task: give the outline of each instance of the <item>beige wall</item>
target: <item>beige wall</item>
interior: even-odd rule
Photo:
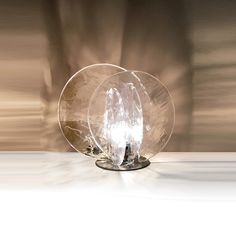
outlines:
[[[150,1],[141,0],[133,1],[129,0],[73,1],[44,1],[22,4],[20,0],[13,3],[5,3],[1,9],[4,25],[1,29],[0,45],[1,49],[0,59],[1,85],[0,90],[1,104],[0,150],[44,150],[65,151],[71,149],[61,135],[57,121],[57,104],[60,92],[66,82],[73,73],[85,66],[94,63],[109,62],[131,69],[143,70],[157,76],[165,83],[172,93],[176,109],[176,124],[173,136],[165,150],[172,151],[236,151],[235,139],[236,135],[236,66],[236,49],[235,36],[236,4],[231,1],[224,3],[220,1],[172,1],[168,0]]]

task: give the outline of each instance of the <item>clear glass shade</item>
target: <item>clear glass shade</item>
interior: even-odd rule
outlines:
[[[98,157],[96,164],[101,168],[115,170],[130,170],[139,169],[147,166],[151,163],[147,160],[162,150],[167,143],[172,133],[175,117],[174,106],[168,89],[155,77],[147,73],[139,71],[128,71],[120,67],[110,64],[95,64],[84,68],[75,74],[67,83],[63,89],[58,104],[58,115],[60,127],[64,136],[72,147],[76,150],[89,156]]]
[[[174,124],[174,106],[170,94],[165,86],[156,78],[148,73],[137,71],[125,71],[116,74],[104,80],[95,90],[90,100],[88,111],[88,125],[94,141],[101,151],[116,165],[122,165],[123,161],[131,162],[136,158],[144,157],[150,158],[162,150],[167,143],[171,135]]]

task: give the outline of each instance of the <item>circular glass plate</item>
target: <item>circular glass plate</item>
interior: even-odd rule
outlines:
[[[95,89],[107,78],[121,71],[125,71],[126,70],[115,65],[109,64],[96,64],[85,67],[73,75],[66,84],[63,89],[61,93],[58,105],[58,114],[59,124],[62,132],[64,136],[69,143],[75,150],[85,154],[93,156],[98,155],[102,152],[96,147],[92,138],[88,127],[87,118],[89,102],[91,96]]]
[[[155,77],[147,73],[139,71],[127,71],[118,73],[103,81],[95,90],[91,98],[88,111],[88,124],[93,138],[99,148],[112,160],[115,165],[121,165],[128,149],[132,159],[138,156],[142,156],[146,158],[150,158],[162,150],[167,143],[173,131],[175,115],[174,106],[168,89]]]

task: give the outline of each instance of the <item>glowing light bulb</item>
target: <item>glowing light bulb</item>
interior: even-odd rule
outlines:
[[[106,91],[105,102],[104,125],[103,130],[104,134],[104,138],[107,139],[109,154],[112,160],[115,165],[121,165],[125,161],[128,161],[133,160],[137,157],[139,157],[139,152],[142,141],[143,135],[143,117],[141,104],[139,96],[133,84],[134,83],[124,83],[119,91],[115,88],[111,88]],[[128,156],[127,153],[128,149],[130,152]],[[127,160],[125,160],[125,155],[127,155]]]

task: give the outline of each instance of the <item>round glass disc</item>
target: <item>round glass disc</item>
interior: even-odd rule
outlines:
[[[162,150],[167,143],[172,133],[174,125],[175,114],[173,102],[170,94],[167,88],[155,77],[147,73],[139,71],[125,71],[116,74],[104,80],[95,90],[91,98],[88,111],[88,122],[90,131],[94,140],[101,151],[105,153],[107,157],[111,159],[115,165],[121,165],[124,161],[125,155],[129,159],[135,159],[137,156],[140,157],[150,158]]]
[[[71,146],[76,150],[85,154],[93,156],[99,154],[100,150],[95,145],[90,132],[87,121],[88,107],[91,96],[94,91],[106,78],[110,77],[115,74],[126,70],[122,68],[115,65],[109,64],[96,64],[85,67],[73,75],[66,84],[63,89],[61,93],[58,105],[58,114],[59,124],[62,132],[64,136]]]

